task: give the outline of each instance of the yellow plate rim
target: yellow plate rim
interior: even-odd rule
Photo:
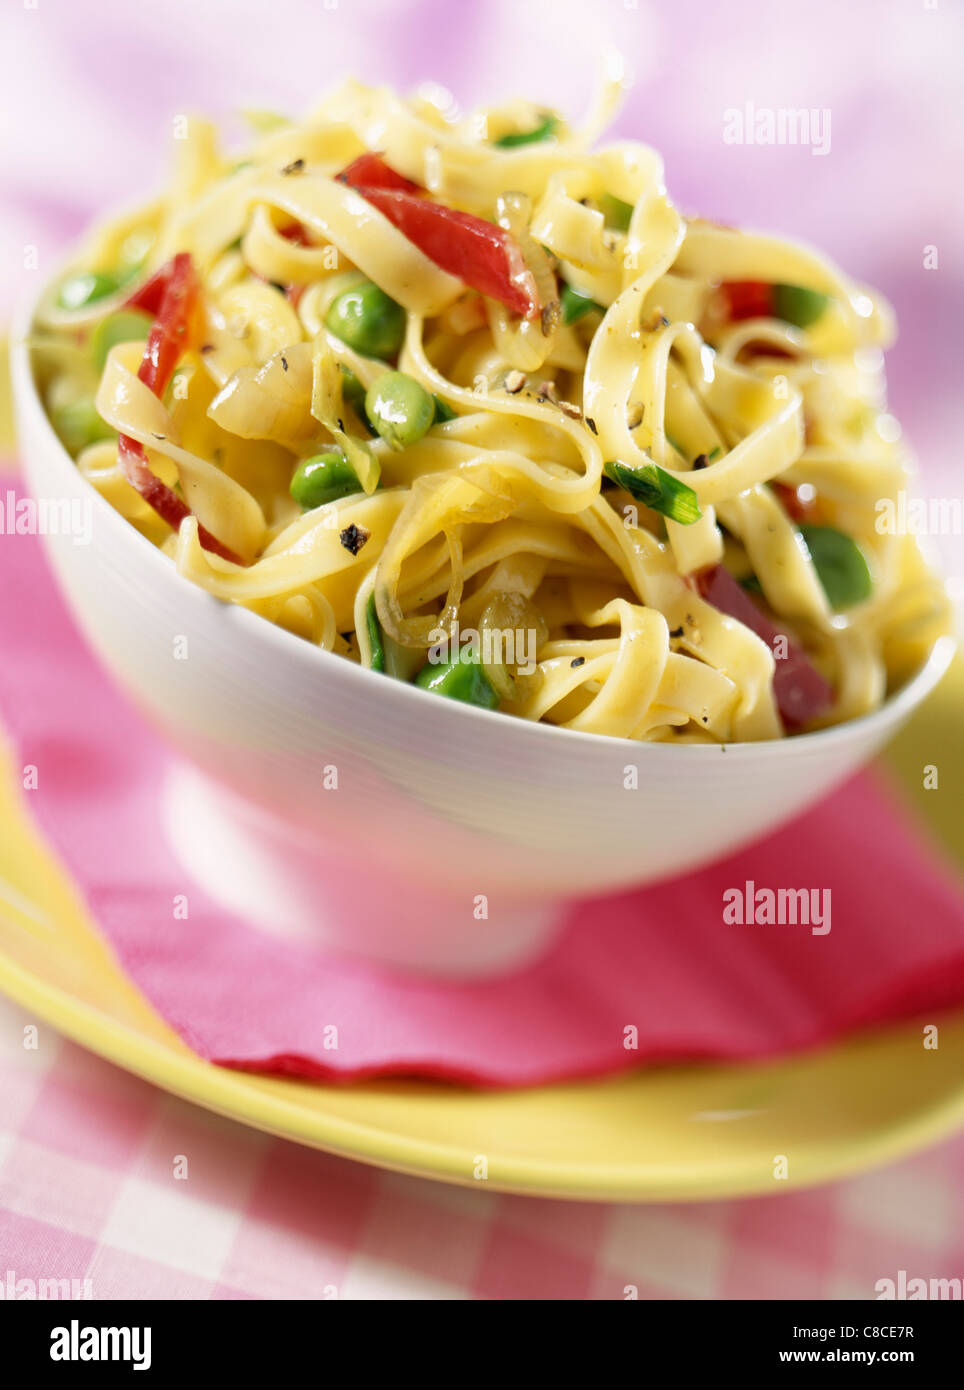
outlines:
[[[754,1195],[773,1189],[762,1185],[759,1168],[744,1157],[721,1165],[710,1182],[701,1171],[696,1189],[680,1163],[640,1168],[604,1164],[580,1165],[499,1157],[499,1175],[480,1184],[471,1177],[471,1156],[466,1149],[411,1138],[337,1116],[305,1110],[296,1102],[252,1084],[265,1078],[211,1064],[188,1052],[181,1054],[142,1035],[0,956],[0,990],[68,1037],[121,1068],[220,1115],[271,1134],[392,1171],[475,1188],[551,1198],[646,1202],[701,1200]],[[964,1125],[964,1077],[959,1090],[910,1119],[868,1132],[865,1138],[816,1144],[808,1151],[804,1175],[787,1184],[793,1191],[831,1181],[892,1161],[939,1140]],[[809,1056],[836,1054],[845,1049],[897,1037],[916,1026],[905,1023],[846,1041]],[[285,1078],[269,1078],[279,1090],[314,1084]],[[964,1022],[964,1010],[951,1018]],[[800,1064],[799,1054],[786,1062]],[[780,1060],[766,1066],[779,1069]]]

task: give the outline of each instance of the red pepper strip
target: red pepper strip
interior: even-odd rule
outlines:
[[[730,321],[739,321],[754,318],[765,318],[773,316],[773,285],[767,282],[749,281],[731,281],[720,284],[719,290],[727,307],[727,316]]]
[[[539,316],[541,308],[534,280],[526,266],[518,243],[507,231],[485,220],[406,192],[360,185],[356,191],[378,210],[434,263],[480,293],[501,302],[512,311],[531,319]]]
[[[381,212],[432,261],[479,292],[505,304],[511,310],[532,319],[542,312],[535,283],[525,264],[518,244],[507,231],[472,215],[433,202],[419,195],[425,190],[390,167],[377,153],[367,152],[338,174],[338,179],[352,187]]]
[[[161,289],[157,315],[146,345],[138,374],[139,379],[159,396],[163,393],[183,349],[197,300],[199,284],[189,254],[179,253],[141,289],[140,295],[156,283]],[[128,481],[161,518],[177,532],[184,519],[193,515],[188,505],[150,469],[142,444],[128,436],[120,435],[118,443],[121,468]],[[242,564],[240,558],[224,546],[199,523],[199,541],[203,548],[237,564]],[[147,303],[152,302],[155,291],[152,287]],[[143,300],[136,307],[144,307]]]
[[[377,153],[367,152],[356,159],[337,176],[339,180],[354,188],[380,188],[413,193],[421,191],[418,185],[392,169]]]
[[[788,516],[797,523],[813,519],[818,505],[815,497],[805,499],[800,496],[800,490],[783,483],[773,481],[769,484],[776,494]]]
[[[183,353],[198,295],[198,282],[189,253],[178,253],[168,265],[168,277],[155,321],[148,338],[138,376],[158,397],[164,392],[178,360]]]
[[[785,728],[791,732],[798,730],[831,706],[834,700],[834,691],[812,664],[806,653],[764,615],[739,584],[723,566],[718,565],[702,571],[696,577],[698,590],[703,597],[716,608],[741,622],[763,640],[773,652],[778,636],[786,642],[786,656],[776,658],[773,685],[777,706]]]
[[[141,309],[147,313],[157,315],[172,271],[173,260],[162,267],[124,301],[124,307]]]

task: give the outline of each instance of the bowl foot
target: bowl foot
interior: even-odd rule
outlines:
[[[258,929],[287,940],[348,952],[402,971],[466,981],[507,973],[527,966],[550,946],[564,915],[559,905],[512,902],[474,892],[472,885],[459,892],[387,873],[375,863],[347,862],[342,855],[327,853],[317,841],[300,838],[293,828],[225,788],[190,765],[178,762],[169,770],[164,787],[162,815],[169,844],[187,872],[218,905],[233,912]]]

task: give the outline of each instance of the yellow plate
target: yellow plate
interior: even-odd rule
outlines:
[[[942,1021],[939,1050],[924,1051],[920,1023],[891,1028],[793,1059],[764,1065],[697,1065],[643,1070],[611,1080],[493,1093],[432,1083],[394,1081],[337,1086],[261,1077],[219,1069],[198,1059],[152,1010],[120,970],[65,875],[28,822],[11,768],[0,764],[0,989],[80,1044],[179,1096],[257,1128],[361,1161],[445,1181],[547,1196],[640,1201],[702,1199],[784,1190],[843,1176],[935,1141],[964,1123],[964,1012]],[[961,748],[962,671],[960,665],[895,747],[889,764],[912,793],[920,787],[927,748],[940,747],[944,766]],[[958,852],[962,828],[941,793],[916,795],[929,820],[944,807],[937,833]],[[787,1180],[774,1183],[774,1165],[784,1155]]]

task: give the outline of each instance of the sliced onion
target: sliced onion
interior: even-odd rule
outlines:
[[[557,281],[547,254],[528,229],[531,212],[530,200],[525,194],[505,193],[498,198],[496,206],[498,224],[513,235],[521,250],[526,271],[534,278],[539,302],[544,306],[542,316],[532,320],[511,315],[505,306],[490,300],[486,301],[486,310],[492,334],[500,353],[512,368],[526,372],[537,371],[551,354],[560,320]]]
[[[486,650],[485,632],[501,633],[533,630],[536,634],[536,651],[545,641],[549,631],[545,621],[530,599],[518,591],[504,591],[495,595],[486,607],[479,621],[483,655]],[[486,662],[483,657],[483,666],[490,683],[502,699],[515,702],[520,698],[519,682],[509,670],[505,662]],[[517,659],[512,665],[516,669],[520,664]],[[519,656],[513,648],[513,657]]]

